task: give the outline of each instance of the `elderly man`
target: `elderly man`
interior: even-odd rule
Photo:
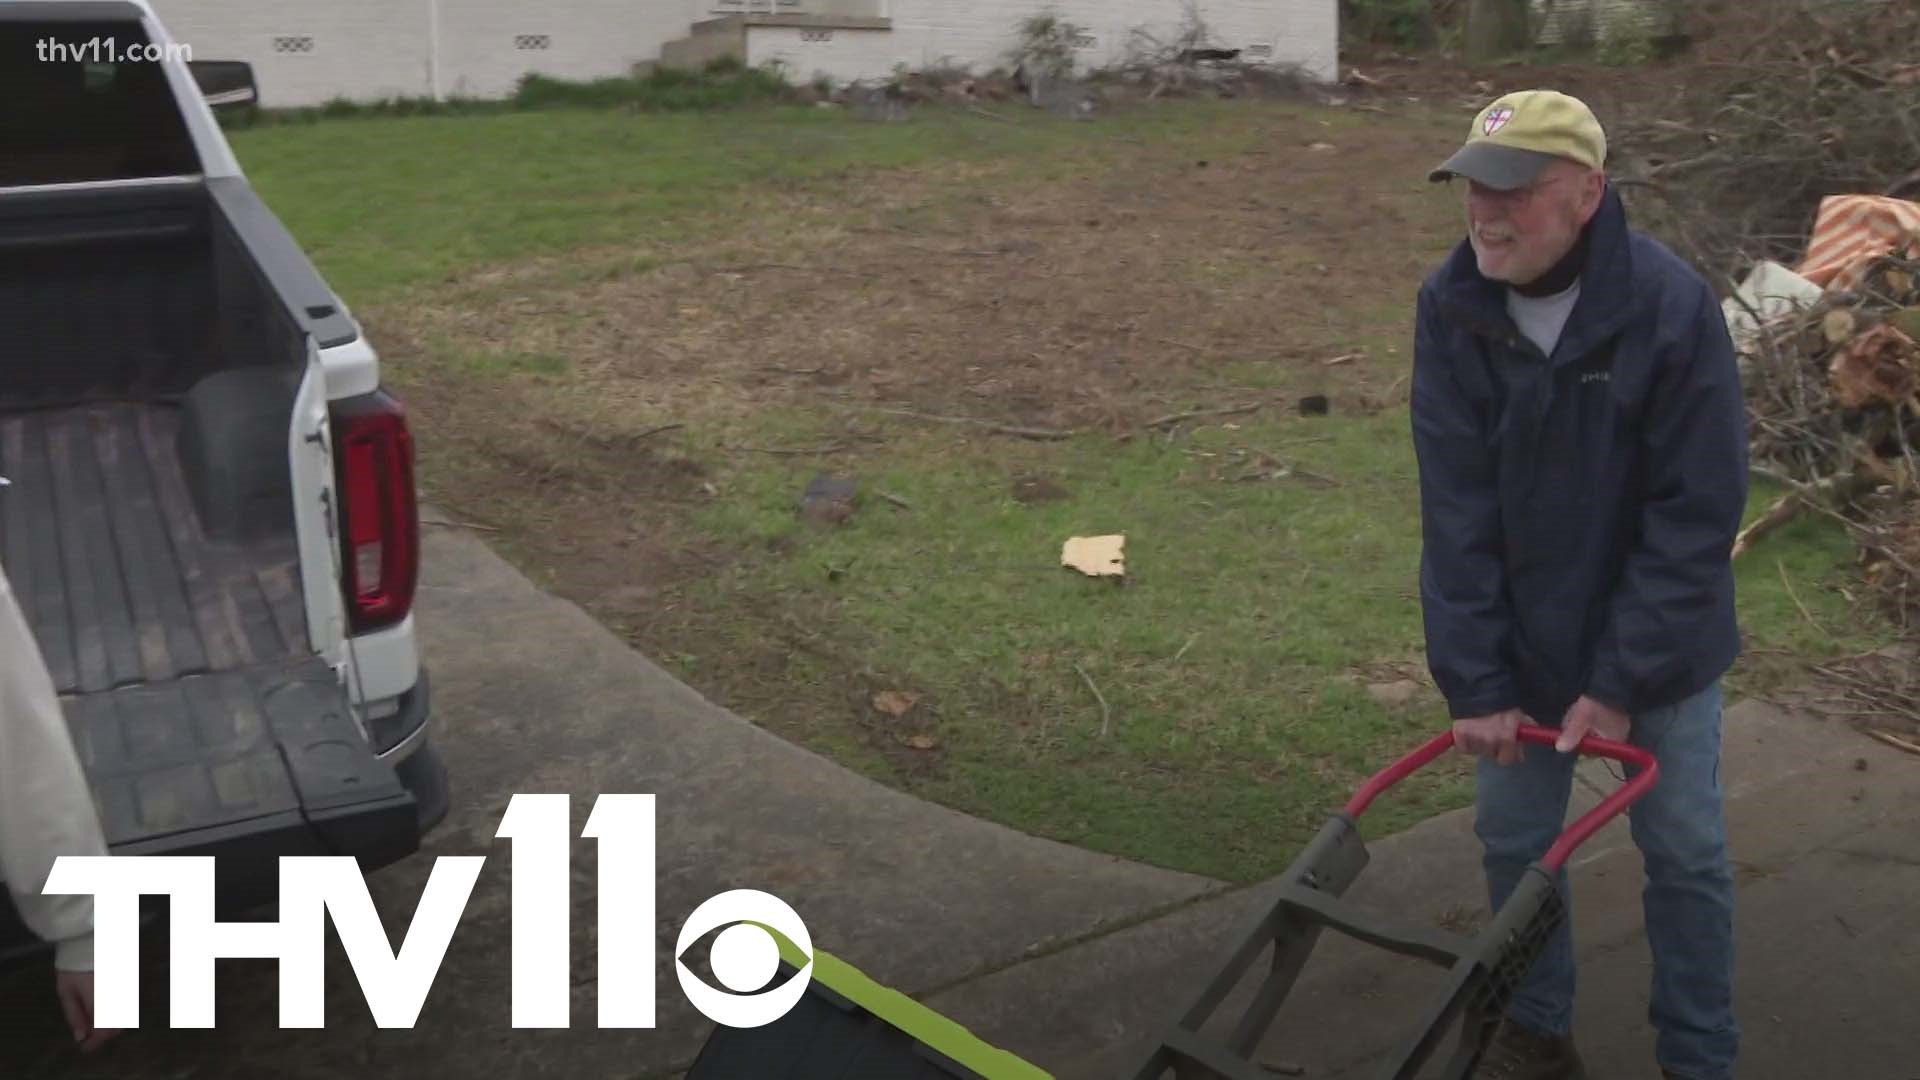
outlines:
[[[95,856],[106,854],[101,827],[41,653],[4,575],[0,575],[0,873],[26,926],[55,946],[55,991],[74,1038],[84,1052],[96,1049],[114,1033],[94,1026],[93,927],[91,896],[48,896],[39,892],[59,855]]]
[[[1423,503],[1422,597],[1430,667],[1448,703],[1459,748],[1478,757],[1476,821],[1492,903],[1503,904],[1526,866],[1543,855],[1566,819],[1578,741],[1588,734],[1630,741],[1656,754],[1662,779],[1631,813],[1631,834],[1645,861],[1644,919],[1653,959],[1650,1015],[1664,1077],[1715,1080],[1731,1076],[1739,1034],[1732,1008],[1733,908],[1719,768],[1722,699],[1719,681],[1739,651],[1730,550],[1746,500],[1745,412],[1734,355],[1714,293],[1700,276],[1656,241],[1628,227],[1622,204],[1604,176],[1604,132],[1585,104],[1553,91],[1526,91],[1499,98],[1475,117],[1466,142],[1431,178],[1464,180],[1467,237],[1419,291],[1411,412]],[[1576,976],[1569,934],[1562,928],[1514,999],[1481,1075],[1546,1079],[1586,1076],[1570,1033]],[[1517,743],[1516,728],[1527,719],[1562,729],[1555,748]]]

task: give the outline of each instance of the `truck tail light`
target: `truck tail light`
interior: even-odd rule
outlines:
[[[336,488],[340,504],[343,582],[351,631],[358,635],[399,623],[411,610],[419,569],[419,524],[413,472],[413,445],[401,403],[382,390],[336,402],[330,407],[335,449]]]

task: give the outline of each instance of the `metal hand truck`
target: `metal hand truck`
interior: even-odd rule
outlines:
[[[1249,1059],[1294,984],[1322,930],[1329,928],[1361,942],[1448,968],[1445,994],[1432,1004],[1402,1049],[1377,1075],[1394,1080],[1411,1080],[1434,1057],[1450,1029],[1459,1029],[1455,1050],[1438,1076],[1453,1080],[1471,1077],[1491,1041],[1508,1001],[1567,914],[1554,879],[1575,849],[1644,795],[1658,779],[1658,765],[1642,748],[1589,736],[1576,751],[1625,762],[1631,779],[1565,830],[1540,860],[1528,867],[1517,887],[1486,928],[1472,938],[1436,929],[1396,925],[1356,909],[1341,898],[1370,858],[1359,834],[1358,819],[1381,793],[1454,747],[1451,729],[1372,777],[1325,826],[1284,875],[1280,898],[1257,919],[1218,974],[1160,1040],[1133,1080],[1161,1080],[1170,1069],[1176,1080],[1271,1080],[1271,1074]],[[1253,999],[1224,1041],[1202,1030],[1267,947],[1271,946],[1271,966]],[[1523,742],[1552,746],[1560,736],[1557,730],[1524,724],[1518,734]]]

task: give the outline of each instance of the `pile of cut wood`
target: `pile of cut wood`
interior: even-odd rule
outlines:
[[[1852,275],[1852,288],[1825,290],[1812,302],[1768,317],[1741,294],[1729,301],[1749,404],[1754,472],[1788,487],[1788,492],[1741,534],[1734,551],[1738,558],[1766,533],[1804,512],[1823,513],[1841,519],[1859,544],[1863,575],[1903,627],[1912,627],[1920,605],[1920,343],[1920,235],[1903,246],[1871,258]]]

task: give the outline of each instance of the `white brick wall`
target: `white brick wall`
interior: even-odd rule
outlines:
[[[311,105],[339,96],[363,100],[397,96],[505,96],[528,70],[575,79],[624,74],[636,61],[657,59],[662,43],[686,35],[695,20],[710,17],[715,0],[417,0],[155,0],[161,20],[202,59],[239,59],[253,63],[268,107]],[[1046,6],[1043,0],[864,0],[893,19],[891,31],[835,30],[825,36],[787,27],[754,27],[748,33],[748,61],[755,64],[782,58],[801,81],[821,71],[841,81],[887,76],[898,62],[919,68],[948,58],[984,70],[999,64],[1013,42],[1016,23]],[[1318,78],[1336,78],[1337,0],[1200,0],[1200,10],[1219,43],[1230,47],[1269,46],[1275,63],[1298,63]],[[1082,56],[1096,64],[1119,56],[1137,25],[1170,35],[1181,21],[1182,0],[1056,0],[1061,17],[1089,29],[1095,41]],[[545,48],[516,48],[522,35],[544,42]]]
[[[1015,42],[1018,22],[1048,6],[1036,0],[892,0],[886,5],[894,27],[890,31],[834,30],[830,36],[788,27],[751,27],[748,32],[748,61],[754,65],[781,60],[801,82],[823,73],[840,82],[884,77],[899,63],[916,69],[948,60],[984,71],[1001,63]],[[1217,45],[1228,47],[1268,46],[1272,63],[1298,64],[1314,77],[1328,81],[1337,77],[1337,0],[1200,0],[1198,8]],[[1133,28],[1144,27],[1165,41],[1175,35],[1185,11],[1180,0],[1058,0],[1050,6],[1064,19],[1086,29],[1095,41],[1081,54],[1089,64],[1100,64],[1123,56]]]
[[[530,71],[573,78],[625,75],[635,62],[657,58],[662,43],[687,34],[693,18],[685,0],[553,0],[538,4],[517,0],[441,0],[443,94],[485,97],[511,95],[520,77]],[[544,38],[546,49],[516,49],[516,36]]]
[[[1586,37],[1585,43],[1603,42],[1615,39],[1637,40],[1661,36],[1675,31],[1674,7],[1659,0],[1533,0],[1533,10],[1539,27],[1535,42],[1545,45],[1567,43],[1569,38]]]
[[[339,95],[367,98],[429,95],[429,25],[427,5],[419,0],[329,0],[324,4],[304,4],[251,0],[156,0],[156,12],[175,40],[191,46],[193,59],[248,60],[253,66],[266,106],[311,105]],[[296,53],[281,50],[310,46]]]
[[[176,39],[192,45],[196,59],[243,59],[253,64],[268,107],[311,105],[336,97],[360,99],[433,95],[436,54],[431,29],[438,11],[437,83],[441,95],[499,96],[511,93],[519,77],[530,70],[576,79],[624,74],[636,61],[655,59],[663,42],[684,35],[705,5],[694,0],[553,0],[541,5],[518,0],[325,0],[324,4],[289,0],[156,0],[157,13]],[[275,38],[311,38],[311,48],[297,53],[276,50]],[[545,49],[516,49],[516,36],[545,37]]]

